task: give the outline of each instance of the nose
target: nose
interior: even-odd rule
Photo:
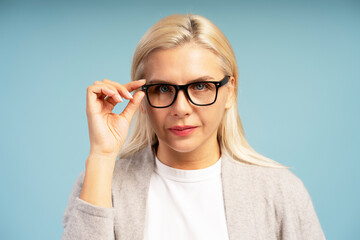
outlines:
[[[174,103],[170,106],[171,108],[171,114],[174,116],[178,117],[182,117],[187,116],[191,114],[193,109],[192,110],[192,105],[185,93],[184,90],[180,90],[178,93]]]

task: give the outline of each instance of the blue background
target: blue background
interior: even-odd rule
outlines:
[[[79,173],[85,169],[85,162],[90,148],[85,108],[87,86],[105,78],[122,83],[129,82],[132,56],[138,41],[148,28],[163,17],[175,13],[191,13],[203,15],[215,23],[227,36],[236,53],[240,74],[239,109],[249,143],[260,153],[288,166],[293,166],[293,172],[302,179],[310,194],[327,239],[360,239],[359,217],[360,213],[359,141],[360,39],[360,1],[341,0],[337,1],[174,1],[129,2],[83,1],[2,1],[0,3],[0,75],[1,79],[0,102],[1,106],[0,131],[0,171],[1,206],[0,239],[59,239],[62,232],[62,218],[72,186]],[[125,104],[119,104],[114,112],[120,113]]]

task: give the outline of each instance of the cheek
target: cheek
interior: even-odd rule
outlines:
[[[226,108],[225,108],[227,97],[228,96],[217,96],[219,97],[214,105],[214,109],[208,111],[207,114],[207,115],[209,119],[216,127],[216,128],[219,126],[224,114],[225,114]]]
[[[147,106],[146,109],[146,113],[149,120],[154,131],[157,132],[162,129],[163,125],[164,127],[165,116],[164,111],[163,111],[156,109],[153,108],[149,106]]]
[[[198,114],[201,120],[202,120],[202,124],[208,129],[217,129],[220,123],[224,113],[224,107],[221,105],[213,105],[213,106],[206,109],[200,113]]]

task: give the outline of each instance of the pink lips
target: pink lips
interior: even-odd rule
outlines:
[[[195,126],[183,125],[185,126],[175,126],[168,129],[173,133],[178,136],[187,136],[191,134],[193,132],[194,132],[197,127]]]

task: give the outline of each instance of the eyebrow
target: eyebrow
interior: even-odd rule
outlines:
[[[202,76],[195,79],[191,80],[190,81],[185,84],[187,84],[195,82],[211,80],[214,80],[214,78],[210,76]],[[173,83],[165,80],[157,79],[152,79],[146,84],[156,84],[160,83],[169,84],[175,84]]]

